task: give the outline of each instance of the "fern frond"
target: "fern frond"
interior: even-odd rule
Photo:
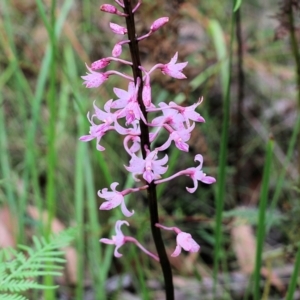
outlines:
[[[12,280],[8,282],[3,284],[2,283],[1,290],[4,292],[21,292],[25,291],[29,289],[53,289],[58,287],[56,286],[48,286],[40,284],[30,280]]]
[[[61,275],[62,268],[61,264],[65,262],[65,259],[61,257],[65,253],[59,249],[65,247],[71,242],[75,235],[75,228],[61,232],[59,235],[53,236],[48,240],[44,238],[39,239],[35,237],[33,239],[34,249],[23,245],[18,246],[18,248],[26,252],[26,255],[23,253],[11,248],[2,249],[0,252],[0,300],[6,300],[10,299],[15,300],[24,300],[26,298],[17,294],[8,295],[7,292],[17,293],[25,291],[29,289],[49,289],[56,288],[56,286],[47,286],[37,283],[34,279],[35,277],[48,275],[57,276]],[[2,291],[7,294],[1,294]]]
[[[15,294],[1,294],[1,300],[29,300],[29,299],[21,295]]]

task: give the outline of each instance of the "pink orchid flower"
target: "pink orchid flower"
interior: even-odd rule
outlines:
[[[162,167],[167,163],[168,159],[168,157],[166,154],[164,158],[157,160],[157,151],[155,150],[151,152],[147,149],[147,154],[146,159],[145,159],[138,157],[133,153],[132,154],[130,162],[130,166],[124,166],[128,171],[132,173],[133,177],[136,181],[140,181],[139,180],[136,176],[137,175],[143,175],[143,178],[150,184],[153,180],[161,178],[160,174],[164,174],[167,171],[168,167]]]
[[[83,84],[88,88],[96,88],[98,87],[104,82],[108,79],[109,75],[105,73],[96,72],[94,71],[86,65],[87,68],[90,73],[86,73],[88,74],[84,76],[81,76],[82,80],[83,78],[84,80]]]
[[[181,253],[182,247],[185,251],[190,252],[198,252],[200,249],[200,247],[195,241],[189,233],[183,232],[178,228],[176,227],[167,227],[158,223],[154,226],[167,230],[171,230],[174,231],[177,235],[176,239],[177,245],[174,252],[170,255],[173,257],[176,257]]]
[[[114,121],[115,123],[116,115],[110,112],[110,107],[112,100],[109,100],[105,105],[104,107],[105,111],[103,111],[96,106],[94,101],[94,104],[95,114],[93,114],[91,118],[89,112],[87,116],[87,117],[91,125],[90,128],[89,135],[85,135],[80,137],[79,140],[86,142],[96,139],[97,143],[96,147],[98,151],[104,151],[105,149],[104,147],[100,145],[100,141],[102,137],[106,134],[106,132],[111,130],[115,130],[115,126],[110,126]],[[103,122],[102,124],[96,124],[94,123],[94,119],[95,117],[99,120]]]
[[[205,122],[205,120],[199,113],[195,112],[195,109],[201,104],[202,100],[203,99],[199,99],[198,102],[192,105],[187,107],[183,107],[178,105],[174,102],[170,102],[169,105],[171,107],[177,110],[181,114],[188,125],[189,127],[190,123],[190,120],[197,122]]]
[[[170,106],[163,102],[162,101],[159,105],[163,114],[163,116],[161,116],[157,117],[152,120],[151,125],[156,126],[162,126],[165,124],[172,126],[172,128],[176,130],[180,130],[184,129],[184,125],[183,123],[185,120],[183,116],[175,109],[171,108]],[[152,108],[146,110],[149,111],[157,111],[160,109],[154,109],[156,108],[150,109]]]
[[[173,179],[179,176],[184,175],[188,176],[193,180],[194,186],[195,187],[191,188],[186,187],[187,191],[191,193],[194,193],[198,187],[198,181],[200,181],[206,184],[211,184],[216,182],[216,180],[214,177],[208,176],[202,171],[203,157],[201,154],[197,154],[199,155],[196,155],[194,160],[199,162],[200,163],[198,167],[194,168],[189,168],[185,170],[181,171],[178,172],[167,178],[166,178],[159,180],[155,180],[154,184],[159,184]]]
[[[118,88],[114,88],[114,93],[120,98],[116,100],[111,104],[111,108],[117,109],[122,108],[122,110],[118,113],[118,117],[120,118],[125,117],[126,119],[126,124],[130,124],[136,120],[140,120],[141,118],[146,124],[146,121],[142,112],[140,108],[140,106],[137,100],[137,95],[140,83],[139,80],[136,85],[132,82],[129,82],[128,89],[128,91],[123,90]]]
[[[158,69],[162,70],[161,71],[164,75],[168,75],[174,78],[181,79],[185,79],[186,77],[182,72],[183,68],[188,64],[188,62],[178,63],[176,64],[178,57],[178,52],[176,52],[176,53],[169,63],[165,64],[157,64],[151,68],[151,70],[147,73],[150,74],[155,70]]]
[[[89,116],[89,112],[87,116],[89,118],[88,119],[91,124],[89,132],[89,135],[85,135],[80,137],[79,140],[84,141],[82,142],[87,142],[92,140],[95,139],[97,140],[96,147],[98,151],[104,151],[105,149],[104,147],[100,145],[101,138],[105,135],[107,131],[113,130],[115,129],[114,126],[109,126],[109,124],[105,123],[99,125],[95,124],[91,118]]]
[[[116,100],[111,104],[111,108],[116,109],[124,108],[130,102],[136,102],[137,100],[138,85],[137,88],[134,83],[135,82],[129,82],[128,87],[128,91],[122,90],[124,89],[114,88],[113,90],[114,92],[119,98]]]
[[[154,259],[159,262],[159,258],[154,254],[144,248],[135,238],[128,236],[124,236],[121,230],[121,226],[125,223],[128,227],[129,225],[130,224],[126,221],[117,220],[115,227],[116,235],[111,237],[113,238],[111,239],[104,238],[100,239],[100,242],[107,244],[115,245],[116,247],[114,251],[114,256],[117,257],[122,257],[122,254],[118,252],[121,246],[128,242],[132,242],[133,243],[137,246],[145,253]]]
[[[172,141],[174,141],[175,145],[179,150],[187,152],[189,151],[189,146],[186,142],[190,139],[191,133],[195,126],[195,122],[194,124],[187,129],[184,128],[179,130],[173,130],[170,126],[166,124],[163,126],[170,134],[168,139],[164,144],[157,148],[155,150],[162,151],[166,149],[170,146]]]
[[[95,117],[97,117],[97,119],[103,122],[107,125],[109,125],[115,122],[117,116],[115,113],[111,113],[110,108],[111,108],[111,104],[113,100],[112,99],[108,101],[107,101],[104,106],[104,111],[100,109],[95,105],[95,100],[93,104],[95,112],[95,113],[96,114],[92,115],[92,119]]]
[[[180,79],[184,79],[187,77],[181,72],[185,66],[189,63],[188,62],[180,63],[178,63],[176,64],[178,57],[178,52],[176,52],[176,53],[169,63],[164,65],[161,67],[160,68],[163,74],[166,74],[174,78]]]
[[[124,201],[124,196],[129,193],[133,191],[133,189],[128,189],[121,192],[116,191],[116,187],[118,186],[118,182],[115,182],[110,185],[112,191],[111,192],[106,188],[103,189],[98,191],[98,196],[106,200],[106,202],[102,203],[99,209],[102,210],[110,210],[120,205],[121,205],[121,210],[125,217],[131,217],[134,213],[134,211],[130,212],[127,208]]]

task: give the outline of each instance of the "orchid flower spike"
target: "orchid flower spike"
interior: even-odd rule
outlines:
[[[198,245],[189,233],[183,232],[178,228],[176,227],[167,227],[162,225],[156,222],[155,226],[166,230],[170,230],[174,231],[177,235],[176,239],[177,245],[174,252],[170,255],[173,257],[177,257],[181,252],[182,248],[186,251],[191,252],[198,252],[200,249],[200,245]]]

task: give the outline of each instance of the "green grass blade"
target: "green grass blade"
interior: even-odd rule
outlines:
[[[0,179],[3,180],[2,184],[4,185],[7,197],[9,207],[13,213],[17,215],[18,209],[17,203],[13,187],[14,185],[12,177],[12,172],[10,164],[10,160],[9,156],[8,147],[7,135],[4,115],[5,115],[3,102],[2,98],[2,94],[0,94],[0,170],[1,172]]]
[[[260,300],[260,273],[262,261],[262,256],[266,227],[266,217],[265,219],[266,213],[268,196],[270,173],[271,175],[271,167],[273,150],[274,142],[271,137],[268,143],[267,142],[266,157],[264,167],[262,183],[260,196],[259,213],[258,219],[257,238],[256,255],[255,268],[253,277],[254,281],[254,300]]]
[[[275,211],[275,208],[278,202],[280,195],[282,191],[282,188],[285,181],[286,174],[288,169],[288,165],[290,162],[292,158],[295,147],[300,130],[300,116],[298,116],[296,123],[293,130],[292,135],[290,139],[286,156],[284,164],[284,166],[281,171],[278,180],[277,180],[273,198],[272,199],[270,209],[271,207],[270,216],[269,220],[273,220],[273,216]],[[269,223],[268,224],[268,231],[271,227],[273,222],[271,222]]]
[[[297,282],[299,274],[300,266],[300,246],[298,243],[298,249],[296,257],[296,261],[295,261],[293,273],[290,280],[287,293],[286,300],[293,300],[294,298],[294,294],[296,290]]]
[[[211,33],[214,41],[218,59],[222,63],[221,70],[221,82],[224,100],[223,103],[223,114],[222,129],[219,160],[219,166],[217,179],[216,208],[215,239],[214,262],[213,276],[214,278],[214,292],[216,292],[216,283],[219,264],[220,254],[222,251],[222,216],[224,205],[225,194],[227,161],[228,145],[229,124],[230,104],[231,67],[232,55],[232,47],[234,36],[234,24],[233,22],[234,18],[232,15],[231,26],[229,60],[227,59],[226,46],[224,35],[220,26],[216,21],[211,21],[210,26]]]
[[[224,33],[220,24],[217,20],[210,20],[209,25],[209,32],[213,41],[218,61],[219,61],[220,65],[220,76],[222,92],[223,93],[223,97],[225,100],[227,93],[228,89],[228,85],[230,74],[229,69],[230,71],[228,57],[227,53],[225,37]],[[233,38],[232,34],[231,36],[231,40]]]

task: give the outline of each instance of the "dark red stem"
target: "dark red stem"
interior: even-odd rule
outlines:
[[[171,267],[166,252],[160,231],[161,230],[154,225],[159,222],[157,203],[156,186],[152,181],[147,190],[151,224],[152,235],[154,240],[157,252],[159,257],[165,284],[166,300],[174,300],[174,292]],[[147,114],[142,98],[143,83],[142,78],[142,73],[138,66],[141,66],[138,43],[136,34],[134,16],[132,12],[132,6],[130,0],[124,0],[124,12],[129,16],[125,18],[128,32],[128,38],[130,41],[129,46],[133,65],[132,67],[135,83],[137,82],[137,78],[141,78],[141,84],[138,91],[138,102],[146,120],[147,120]],[[145,147],[150,150],[149,131],[148,127],[141,119],[140,123],[141,135],[141,146],[143,158],[146,157]]]

